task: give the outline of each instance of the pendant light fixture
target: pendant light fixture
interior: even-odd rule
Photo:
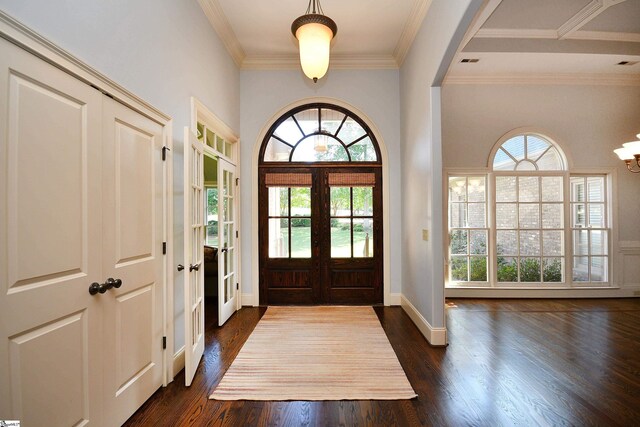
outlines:
[[[335,22],[324,14],[320,4],[319,0],[310,0],[305,14],[294,20],[291,26],[291,30],[293,34],[299,42],[300,62],[304,74],[315,82],[326,74],[329,65],[330,47],[331,41],[337,32],[337,26]]]

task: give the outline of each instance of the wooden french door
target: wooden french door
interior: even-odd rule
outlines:
[[[366,305],[383,303],[382,244],[382,192],[381,171],[379,167],[346,167],[316,166],[310,167],[262,167],[259,176],[259,202],[260,304],[345,304]]]

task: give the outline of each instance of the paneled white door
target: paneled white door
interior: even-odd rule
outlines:
[[[110,289],[101,298],[104,316],[104,337],[102,354],[105,366],[104,391],[105,414],[109,424],[120,425],[142,405],[162,384],[163,328],[162,324],[163,280],[163,201],[162,126],[115,101],[105,97],[103,110],[102,191],[103,238],[102,275]]]
[[[220,253],[218,257],[218,291],[219,325],[223,325],[237,309],[238,300],[237,295],[237,274],[236,270],[237,262],[237,241],[236,200],[236,170],[235,166],[221,158],[218,167],[219,207],[218,211],[220,215],[219,228]]]
[[[103,327],[101,313],[104,295],[91,295],[88,290],[91,283],[101,279],[102,214],[101,209],[101,144],[102,94],[96,90],[0,38],[0,183],[0,367],[0,419],[20,419],[25,426],[41,426],[102,425],[102,345]]]
[[[25,426],[102,426],[121,425],[162,383],[162,347],[164,284],[162,242],[164,221],[163,202],[162,126],[123,106],[66,73],[0,38],[0,238],[0,419],[20,419]]]
[[[205,234],[205,226],[204,215],[205,211],[204,198],[204,179],[203,158],[204,146],[186,126],[184,132],[185,151],[184,156],[184,212],[185,232],[184,236],[185,258],[184,296],[185,306],[185,385],[190,386],[204,351],[204,270],[203,266]]]

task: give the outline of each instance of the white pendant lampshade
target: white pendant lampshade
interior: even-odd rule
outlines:
[[[301,16],[294,20],[290,29],[299,42],[300,62],[304,74],[315,82],[326,74],[329,65],[330,49],[331,41],[337,32],[337,25],[333,20],[323,14],[318,0],[310,0],[307,10],[305,15]]]
[[[619,148],[614,150],[614,154],[615,152],[621,160],[633,160],[634,158],[633,154],[630,149],[624,148]]]
[[[640,139],[639,141],[635,141],[629,142],[623,144],[623,148],[627,149],[630,153],[635,155],[636,154],[640,155]]]

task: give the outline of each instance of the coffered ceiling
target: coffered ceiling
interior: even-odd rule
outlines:
[[[483,8],[476,17],[456,55],[444,82],[451,83],[515,83],[519,82],[574,83],[640,84],[640,0],[488,0]]]
[[[450,67],[444,83],[514,83],[518,82],[640,84],[640,0],[485,0],[484,5],[473,21]],[[339,29],[332,46],[331,68],[397,68],[401,65],[432,2],[447,0],[322,0],[323,12],[336,21]],[[198,0],[204,12],[239,67],[246,69],[291,69],[299,67],[296,40],[290,32],[291,21],[305,12],[308,0],[257,1],[253,0]]]

